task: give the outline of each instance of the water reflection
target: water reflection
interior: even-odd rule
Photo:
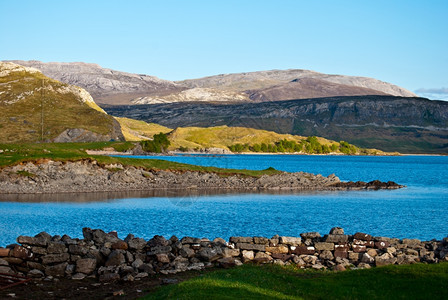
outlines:
[[[302,191],[280,190],[258,191],[259,190],[236,189],[231,190],[225,189],[190,189],[159,189],[140,191],[108,192],[72,193],[47,193],[25,194],[0,194],[0,202],[44,203],[49,202],[74,203],[103,202],[110,202],[115,200],[133,198],[169,198],[172,203],[177,206],[189,206],[196,202],[199,197],[203,197],[217,195],[248,194],[268,194],[272,195],[313,194],[338,193],[329,191]]]

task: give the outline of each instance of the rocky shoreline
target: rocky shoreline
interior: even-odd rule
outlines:
[[[302,172],[292,173],[283,172],[279,174],[254,177],[231,174],[225,175],[215,173],[194,171],[179,171],[151,170],[118,164],[103,165],[92,159],[62,162],[43,159],[37,162],[31,162],[5,167],[0,170],[0,194],[54,193],[106,192],[158,190],[204,190],[279,191],[348,190],[374,189],[396,189],[404,187],[394,182],[382,182],[377,180],[369,182],[342,182],[333,174],[327,177]]]
[[[298,237],[275,236],[271,238],[261,237],[232,237],[227,241],[221,238],[216,238],[212,241],[205,238],[185,237],[181,239],[174,236],[168,239],[162,236],[155,236],[150,240],[134,237],[131,233],[123,239],[119,238],[116,232],[107,233],[99,229],[83,228],[83,239],[73,238],[66,235],[60,236],[52,236],[44,232],[32,237],[19,235],[17,243],[0,249],[0,273],[12,274],[51,281],[58,277],[79,280],[86,278],[94,278],[101,282],[120,281],[134,281],[160,274],[174,274],[190,270],[200,270],[212,267],[222,267],[226,268],[241,265],[245,263],[271,263],[281,265],[295,265],[300,268],[327,269],[342,271],[348,268],[368,268],[393,264],[434,263],[448,260],[448,237],[441,240],[421,241],[417,239],[402,239],[374,236],[359,232],[352,235],[346,235],[341,227],[335,227],[326,235],[322,236],[317,232],[303,233]]]

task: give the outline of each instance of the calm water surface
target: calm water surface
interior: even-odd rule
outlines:
[[[223,237],[227,238],[233,235],[264,236],[270,237],[276,234],[294,236],[306,231],[318,231],[326,234],[332,226],[342,226],[349,235],[361,230],[376,235],[404,238],[408,237],[428,240],[434,238],[440,239],[448,235],[448,157],[434,156],[370,157],[336,156],[256,155],[225,155],[221,156],[199,155],[198,156],[144,157],[170,160],[201,165],[231,168],[264,169],[271,167],[287,171],[302,171],[327,175],[334,173],[343,180],[360,180],[367,181],[378,179],[385,181],[391,180],[408,186],[402,190],[379,191],[323,192],[280,195],[270,194],[234,194],[178,196],[167,194],[163,195],[133,194],[109,194],[85,196],[67,195],[58,195],[51,197],[30,197],[22,198],[0,197],[1,218],[0,223],[0,247],[13,242],[18,235],[35,235],[43,230],[53,234],[68,234],[73,237],[82,237],[81,227],[101,228],[107,231],[116,230],[122,239],[129,233],[148,239],[157,234],[167,236]]]

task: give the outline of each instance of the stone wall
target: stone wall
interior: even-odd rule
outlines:
[[[433,240],[424,242],[416,239],[403,239],[376,237],[363,233],[358,233],[347,236],[342,228],[336,227],[323,237],[317,232],[303,233],[298,237],[275,236],[271,238],[261,237],[231,237],[228,242],[218,237],[212,241],[202,238],[185,237],[180,240],[174,236],[167,240],[161,236],[155,236],[147,241],[129,234],[124,240],[118,238],[116,232],[106,233],[99,229],[82,228],[84,239],[73,239],[68,236],[52,236],[44,232],[40,233],[34,237],[18,236],[17,243],[0,249],[0,273],[15,273],[37,278],[68,277],[74,279],[82,279],[88,276],[96,277],[101,281],[121,280],[131,281],[157,274],[172,274],[189,270],[198,270],[213,266],[226,268],[248,263],[294,264],[301,268],[344,270],[348,267],[355,268],[367,268],[392,264],[435,263],[448,260],[448,237],[440,241]]]

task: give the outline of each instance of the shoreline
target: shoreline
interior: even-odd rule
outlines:
[[[118,164],[101,165],[95,160],[86,159],[82,160],[61,162],[49,160],[34,163],[30,162],[2,168],[0,172],[0,194],[40,194],[96,192],[145,191],[171,191],[181,190],[197,192],[202,191],[209,192],[215,190],[258,192],[267,191],[332,191],[355,190],[398,189],[405,187],[393,182],[382,182],[378,181],[364,182],[342,182],[333,174],[327,177],[301,172],[294,173],[280,172],[273,174],[258,176],[246,176],[239,174],[206,172],[186,170],[147,170],[143,168]]]

